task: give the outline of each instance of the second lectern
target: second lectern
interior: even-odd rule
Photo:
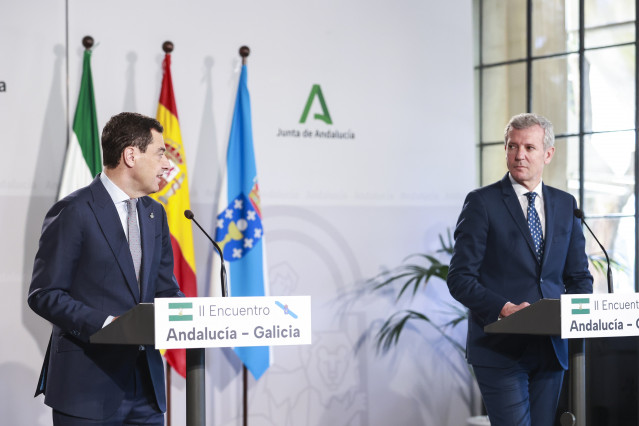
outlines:
[[[503,318],[484,327],[485,333],[546,335],[561,336],[561,305],[559,299],[542,299],[523,309],[507,317]],[[569,339],[569,351],[570,357],[569,361],[570,383],[571,407],[572,413],[564,414],[574,419],[573,426],[586,426],[585,368],[584,339]]]

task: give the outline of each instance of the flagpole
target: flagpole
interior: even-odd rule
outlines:
[[[169,362],[166,362],[166,377],[167,379],[166,383],[167,413],[167,426],[171,426],[172,409],[171,408],[172,403],[171,388],[171,372],[172,368]],[[162,45],[162,49],[166,54],[170,54],[173,50],[174,46],[171,41],[165,41]]]
[[[169,41],[165,41],[162,45],[162,48],[166,55],[167,54],[171,54],[174,49],[174,45],[173,42]]]
[[[242,368],[243,376],[243,426],[248,426],[248,370],[245,364],[243,364],[243,370]],[[246,65],[247,58],[250,54],[250,48],[247,46],[241,46],[239,50],[239,54],[242,58],[242,66]]]
[[[167,419],[167,423],[166,421],[167,426],[171,426],[171,368],[168,362],[166,364],[166,380],[167,408],[166,415]]]
[[[247,46],[243,46],[239,48],[239,53],[242,58],[242,65],[246,65],[247,59],[247,58],[250,54],[250,48]]]
[[[191,426],[205,426],[206,419],[205,366],[205,348],[193,348],[184,350],[185,357],[186,401],[186,425]],[[162,48],[165,53],[165,59],[163,63],[164,70],[160,100],[158,107],[158,119],[163,125],[168,136],[179,139],[179,150],[182,150],[181,143],[181,137],[177,123],[177,107],[175,103],[170,69],[171,55],[174,49],[174,44],[170,41],[166,41],[162,44]],[[194,263],[190,264],[184,251],[188,247],[182,245],[186,239],[192,244],[191,228],[189,223],[188,232],[182,232],[175,237],[178,242],[177,253],[173,253],[175,261],[179,256],[179,260],[187,269],[192,267],[193,276],[181,272],[176,274],[182,290],[187,296],[196,297],[197,289],[195,282],[195,274]],[[173,194],[162,193],[167,197],[180,197],[172,204],[165,200],[164,202],[167,206],[167,216],[173,239],[176,229],[172,227],[177,224],[175,219],[177,214],[175,202],[182,201],[187,209],[189,204],[187,191],[186,197],[178,196],[177,191]],[[186,182],[186,168],[184,174],[184,181],[181,187],[183,196],[188,189]],[[169,372],[174,369],[179,372],[179,364],[174,364]],[[181,287],[186,284],[195,286],[195,289],[189,286]],[[162,197],[158,196],[158,201],[162,201]],[[183,237],[181,242],[179,236]]]
[[[243,364],[243,420],[243,426],[247,426],[248,424],[248,405],[247,401],[248,375],[248,370],[245,364]]]
[[[86,50],[90,50],[93,46],[94,44],[94,39],[90,36],[86,35],[88,36],[83,37],[82,41],[82,45],[84,46]]]

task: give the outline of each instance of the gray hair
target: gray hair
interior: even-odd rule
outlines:
[[[522,113],[512,117],[505,129],[504,138],[505,144],[507,144],[509,131],[514,128],[520,130],[529,128],[538,125],[544,130],[544,150],[548,150],[549,148],[554,146],[555,137],[554,136],[553,125],[549,120],[542,116],[532,113]]]

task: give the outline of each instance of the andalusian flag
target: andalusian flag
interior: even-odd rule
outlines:
[[[91,55],[91,49],[86,49],[84,53],[83,68],[80,89],[73,125],[73,130],[66,155],[62,178],[57,199],[62,198],[74,191],[89,184],[97,174],[102,171],[100,143],[97,121],[91,67],[90,63]]]
[[[175,99],[173,89],[170,66],[171,55],[167,53],[163,63],[164,73],[159,103],[157,113],[157,119],[165,129],[163,135],[166,147],[166,154],[171,164],[170,169],[163,177],[159,191],[151,196],[158,201],[162,203],[166,211],[171,237],[174,259],[174,273],[180,286],[181,291],[188,297],[197,297],[197,291],[195,260],[191,222],[184,217],[184,211],[190,208],[190,203],[186,157],[182,142]],[[186,377],[186,353],[184,349],[167,350],[165,356],[170,365],[182,376]]]
[[[217,219],[216,237],[228,266],[230,296],[263,296],[267,295],[262,218],[253,143],[249,91],[248,93],[246,64],[242,67],[227,151],[227,172],[222,186]],[[239,347],[234,350],[255,379],[259,379],[270,365],[270,347]],[[212,284],[212,288],[218,287]]]

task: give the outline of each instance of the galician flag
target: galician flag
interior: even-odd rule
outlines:
[[[190,199],[188,185],[187,163],[183,146],[172,82],[171,71],[171,56],[167,53],[163,62],[164,72],[157,114],[157,119],[165,129],[163,135],[166,148],[166,155],[170,162],[170,169],[163,177],[159,191],[151,196],[162,204],[166,210],[174,258],[174,273],[179,284],[181,291],[188,297],[197,297],[196,271],[192,229],[191,222],[184,217],[184,211],[190,208]],[[186,351],[182,349],[166,350],[165,356],[169,364],[182,376],[186,377]]]
[[[84,53],[83,66],[80,88],[73,124],[73,130],[66,154],[62,178],[58,195],[59,200],[74,191],[89,184],[96,175],[102,171],[100,140],[98,129],[91,69],[91,49],[86,49]]]
[[[217,220],[216,238],[227,262],[230,296],[267,296],[262,218],[253,143],[249,92],[247,86],[247,67],[243,64],[241,72],[231,128],[227,154],[227,172],[221,190]],[[234,350],[255,379],[259,379],[270,365],[270,347],[239,347]],[[218,285],[212,284],[213,290]]]

